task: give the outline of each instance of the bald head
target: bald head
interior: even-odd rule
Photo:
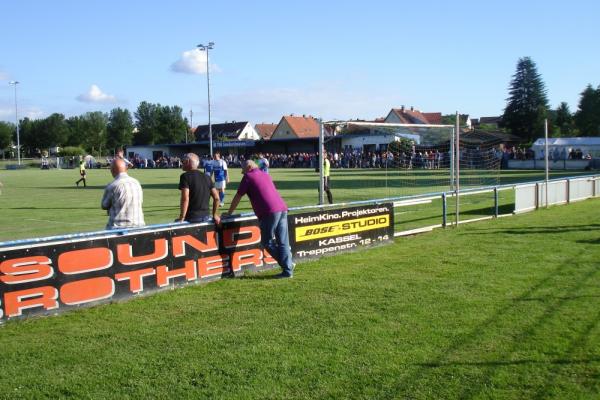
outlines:
[[[118,158],[114,160],[113,161],[111,165],[111,172],[113,176],[114,177],[115,177],[121,173],[126,172],[127,172],[127,165],[123,159]]]

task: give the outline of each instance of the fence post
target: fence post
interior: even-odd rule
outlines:
[[[496,187],[494,187],[494,217],[497,218],[498,216],[498,202],[499,204],[498,197],[498,188]]]
[[[567,204],[570,204],[571,200],[571,180],[569,179],[567,179],[567,183],[566,187],[567,191]]]
[[[442,225],[445,229],[447,225],[447,204],[446,193],[443,193],[442,195],[443,219]]]

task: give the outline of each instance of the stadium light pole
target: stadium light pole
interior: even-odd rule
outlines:
[[[212,159],[213,153],[212,126],[211,123],[211,115],[210,92],[210,85],[209,62],[209,50],[214,49],[214,42],[208,42],[208,45],[200,44],[196,46],[201,50],[206,52],[206,67],[207,83],[208,105],[208,114],[209,136],[209,141],[210,155]]]
[[[21,165],[20,148],[20,140],[19,123],[18,116],[17,95],[17,85],[21,82],[17,81],[10,81],[9,84],[14,86],[15,111],[16,128],[17,144],[17,151],[18,165]]]

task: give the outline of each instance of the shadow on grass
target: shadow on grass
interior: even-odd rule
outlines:
[[[542,361],[530,360],[502,361],[462,362],[452,361],[458,354],[462,354],[470,348],[476,348],[489,331],[503,327],[512,316],[519,301],[535,298],[535,293],[548,287],[555,278],[570,268],[570,264],[561,264],[550,271],[536,283],[511,302],[507,303],[496,311],[490,314],[488,318],[474,326],[468,333],[456,336],[449,345],[439,349],[437,357],[425,363],[413,364],[418,367],[415,371],[398,380],[395,386],[398,392],[411,393],[415,387],[425,381],[440,378],[431,370],[440,367],[450,367],[464,365],[468,366],[493,367],[480,378],[473,377],[473,381],[463,387],[462,391],[457,394],[457,398],[476,398],[491,386],[494,376],[498,374],[504,365],[535,364],[542,364],[551,365],[555,369],[559,369],[562,365],[594,363],[598,361],[593,358],[579,359],[572,359],[567,356],[571,354],[581,354],[592,330],[599,324],[600,314],[591,317],[584,329],[578,332],[570,341],[570,346],[562,353],[567,357],[555,360]],[[528,339],[535,336],[536,331],[548,323],[552,317],[556,315],[569,299],[577,297],[576,291],[600,270],[594,266],[591,268],[573,271],[579,274],[577,280],[569,289],[569,293],[553,302],[544,305],[545,309],[540,316],[530,319],[525,319],[519,324],[513,327],[513,337],[508,348],[499,355],[502,359],[510,359]],[[535,398],[547,398],[551,385],[551,379],[555,379],[556,373],[546,375],[549,377],[546,383],[538,386]]]
[[[10,207],[6,209],[17,210],[100,210],[100,207]]]
[[[576,241],[576,243],[587,244],[600,244],[600,238],[596,238],[594,239],[590,239],[580,240]]]
[[[559,233],[591,231],[596,231],[600,228],[600,224],[591,224],[587,225],[582,225],[572,226],[566,225],[560,226],[538,227],[526,227],[515,229],[508,229],[504,230],[491,228],[479,229],[464,233],[465,235],[498,234],[528,235],[534,233],[544,234],[549,233]],[[593,241],[588,240],[582,241],[585,243],[600,243],[600,239],[593,239]]]
[[[460,362],[460,361],[444,363],[445,362],[434,362],[414,363],[409,365],[430,368],[440,368],[458,366],[480,366],[485,367],[527,365],[533,365],[537,364],[542,365],[563,365],[586,364],[590,364],[600,362],[600,357],[590,357],[592,358],[578,359],[566,359],[544,360],[534,360],[532,359],[516,360],[479,361],[470,361]]]
[[[252,273],[248,274],[246,271],[245,275],[242,276],[238,279],[247,280],[276,280],[280,279],[279,274],[279,272],[278,272],[274,274],[265,275],[262,273]]]

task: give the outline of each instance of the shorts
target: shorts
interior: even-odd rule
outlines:
[[[219,181],[215,182],[215,187],[216,189],[220,189],[225,190],[226,186],[226,181]]]

